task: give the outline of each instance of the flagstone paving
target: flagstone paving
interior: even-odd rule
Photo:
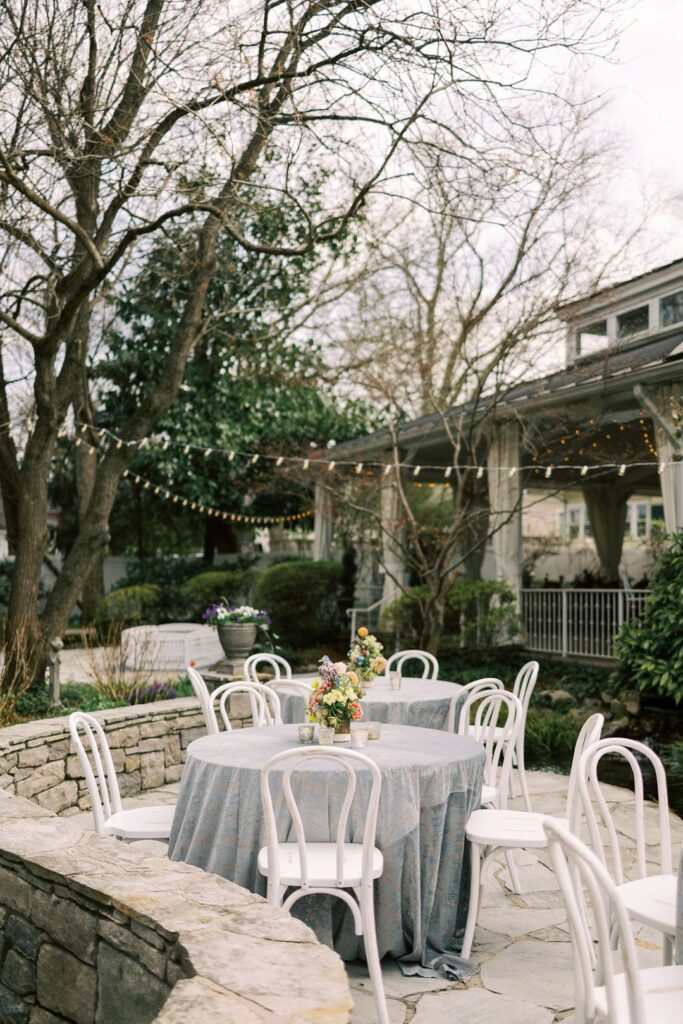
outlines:
[[[522,891],[518,896],[511,892],[504,858],[494,869],[493,878],[486,886],[472,957],[480,966],[480,972],[464,984],[437,978],[404,977],[395,963],[385,961],[383,968],[390,1024],[442,1024],[451,1020],[461,1024],[537,1024],[572,1024],[574,998],[571,947],[562,899],[544,851],[516,853]],[[549,773],[528,772],[533,808],[562,816],[566,799],[567,777]],[[354,997],[352,1024],[375,1024],[376,1018],[366,965],[359,962],[346,965]],[[604,789],[612,807],[618,806],[618,825],[626,848],[632,847],[632,826],[627,816],[632,795],[628,791],[611,786]],[[661,963],[661,936],[642,926],[635,931],[638,953],[644,967]],[[124,806],[175,801],[177,784],[124,801]],[[676,862],[683,838],[683,821],[672,815],[672,840]],[[654,806],[647,815],[649,821],[655,822]],[[78,815],[85,825],[90,815]],[[521,806],[521,802],[513,800],[511,806]]]

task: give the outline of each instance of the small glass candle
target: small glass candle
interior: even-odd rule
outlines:
[[[367,724],[368,740],[379,740],[381,733],[381,723],[376,721],[368,721]]]
[[[367,747],[369,733],[369,729],[366,727],[353,728],[350,735],[351,748],[362,749]]]
[[[402,681],[400,673],[396,672],[391,672],[389,678],[389,683],[391,689],[396,691],[401,689],[401,683]]]
[[[321,745],[332,745],[334,742],[335,731],[334,727],[330,726],[318,725],[318,743]]]
[[[304,744],[312,744],[314,739],[314,726],[305,724],[298,726],[298,733],[299,743]]]

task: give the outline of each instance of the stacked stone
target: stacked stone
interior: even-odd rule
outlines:
[[[95,715],[104,727],[111,750],[122,796],[129,796],[180,780],[188,744],[206,732],[202,715],[194,698],[181,698],[175,700],[108,710]],[[70,741],[67,718],[61,717],[30,722],[0,730],[0,788],[19,796],[31,799],[44,808],[63,815],[73,814],[90,808],[85,778]],[[230,709],[232,728],[238,728],[250,722],[249,700],[241,696],[233,698]]]
[[[219,1020],[224,1024],[304,1024],[313,1020],[323,1024],[348,1024],[351,1001],[343,965],[335,953],[318,944],[313,933],[300,922],[238,886],[191,866],[148,855],[124,844],[87,833],[34,804],[0,793],[0,1023],[5,1024],[203,1024]]]

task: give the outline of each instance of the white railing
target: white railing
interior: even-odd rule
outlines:
[[[350,619],[350,642],[352,646],[356,636],[357,627],[361,624],[371,630],[376,629],[379,625],[383,599],[381,598],[370,605],[363,607],[354,607],[346,611]]]
[[[530,650],[565,655],[581,655],[599,658],[613,658],[613,640],[623,623],[638,618],[641,614],[650,590],[584,589],[530,589],[522,589],[522,613],[526,636],[526,645]]]

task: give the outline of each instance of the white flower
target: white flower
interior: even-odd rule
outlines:
[[[347,664],[341,661],[334,663],[334,667],[338,675],[342,675],[346,673],[347,669]]]

